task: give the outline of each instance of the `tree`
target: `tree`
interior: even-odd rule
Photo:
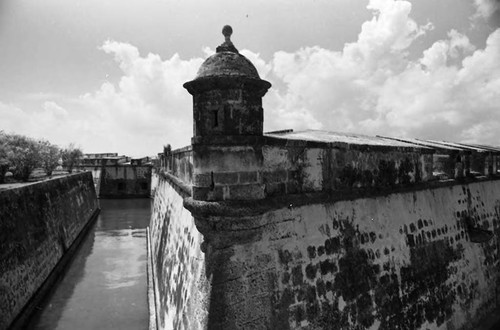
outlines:
[[[47,176],[51,176],[54,169],[58,166],[58,162],[60,158],[61,152],[57,146],[53,145],[47,141],[44,140],[40,141],[41,157],[42,166],[45,171]]]
[[[3,131],[0,131],[0,184],[5,182],[5,175],[9,168],[9,163],[10,165],[7,155],[8,155],[8,151],[7,138]]]
[[[40,144],[34,140],[25,136],[14,134],[16,135],[7,135],[7,143],[9,147],[7,154],[8,161],[13,168],[13,174],[14,178],[27,182],[33,170],[41,165],[40,148]]]
[[[78,165],[80,161],[83,156],[83,153],[79,148],[75,147],[73,143],[71,143],[68,147],[63,150],[62,149],[61,155],[63,163],[63,166],[67,169],[69,173],[71,173],[75,165]]]

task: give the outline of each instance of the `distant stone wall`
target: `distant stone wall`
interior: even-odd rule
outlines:
[[[87,223],[97,214],[99,207],[91,174],[87,172],[67,176],[27,185],[12,189],[0,191],[0,325],[0,329],[5,329],[15,318],[44,282]]]
[[[153,271],[157,324],[160,329],[205,329],[208,309],[206,300],[208,287],[205,271],[205,259],[200,247],[204,238],[197,230],[191,213],[183,207],[183,198],[188,196],[180,186],[169,180],[168,176],[160,173],[152,180],[157,182],[155,192],[154,203],[150,225],[151,260]]]
[[[118,198],[141,197],[149,197],[151,190],[151,176],[152,166],[115,165],[117,166],[106,166],[100,167],[101,171],[100,188],[99,198]]]
[[[193,214],[197,228],[182,226],[193,235],[203,235],[205,243],[191,248],[203,248],[206,273],[199,281],[209,281],[210,289],[205,299],[209,307],[206,328],[211,329],[398,329],[476,329],[483,319],[499,308],[500,290],[500,180],[493,180],[346,200],[339,196],[315,200],[310,197],[270,200],[255,202],[203,202],[187,198],[183,203]],[[480,228],[493,231],[493,239],[480,243],[475,243]],[[174,244],[170,251],[180,251],[172,239],[180,234],[173,234],[166,240]],[[190,272],[179,267],[179,274],[186,276]],[[171,227],[177,220],[174,216],[169,219]],[[170,279],[182,278],[178,275]]]

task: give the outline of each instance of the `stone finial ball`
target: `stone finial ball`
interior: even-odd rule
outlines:
[[[229,38],[232,34],[233,30],[232,30],[231,26],[227,25],[225,25],[222,30],[222,34],[227,38]]]

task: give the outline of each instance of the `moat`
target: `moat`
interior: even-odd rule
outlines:
[[[122,199],[120,200],[100,200],[101,210],[99,217],[85,238],[64,275],[58,282],[30,321],[27,328],[32,329],[148,329],[147,278],[146,268],[147,262],[146,237],[146,228],[149,222],[151,205],[151,199]]]

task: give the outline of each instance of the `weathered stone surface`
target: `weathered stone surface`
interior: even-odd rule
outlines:
[[[250,78],[258,79],[260,78],[256,69],[252,63],[244,56],[238,53],[230,52],[219,52],[207,58],[198,71],[196,78],[227,76],[242,76]]]
[[[203,237],[196,229],[192,216],[183,206],[182,198],[180,194],[183,190],[174,188],[176,183],[165,176],[155,176],[156,187],[150,227],[150,238],[152,245],[152,260],[157,316],[159,329],[205,329],[207,322],[208,299],[210,288],[205,273],[205,257],[201,250]]]
[[[231,89],[218,89],[210,90],[195,94],[193,97],[194,103],[194,136],[225,135],[262,135],[263,127],[263,113],[261,96],[251,91],[241,88],[240,90],[234,87]]]
[[[258,182],[259,177],[259,173],[255,171],[253,172],[239,172],[239,183],[243,184],[250,183],[254,183]]]
[[[432,188],[370,197],[300,205],[268,210],[249,217],[244,215],[244,208],[233,212],[223,212],[222,207],[231,208],[231,204],[215,206],[212,210],[194,202],[189,206],[195,217],[196,227],[190,227],[196,233],[202,232],[205,239],[203,244],[205,274],[196,279],[192,278],[190,286],[205,282],[203,301],[207,302],[204,328],[213,329],[222,328],[245,329],[254,325],[261,328],[300,329],[346,328],[353,329],[440,329],[444,328],[463,329],[475,324],[498,307],[495,302],[499,277],[498,239],[500,232],[500,180]],[[483,243],[473,243],[469,237],[468,222],[477,227],[491,230],[496,236]],[[191,275],[185,272],[187,282]],[[202,220],[202,213],[208,218]]]
[[[237,184],[239,180],[239,176],[237,172],[233,172],[225,173],[227,172],[223,172],[221,173],[214,173],[213,178],[215,184],[227,185],[236,184]]]
[[[102,166],[100,175],[101,175],[99,190],[100,191],[99,196],[102,198],[126,198],[149,197],[151,190],[151,180],[152,166],[118,166]]]
[[[99,208],[91,174],[86,172],[40,182],[13,189],[0,191],[0,328],[5,329],[14,319],[37,290],[47,278],[63,255]]]
[[[306,235],[301,241],[283,240],[277,248],[276,254],[278,283],[275,288],[282,297],[295,291],[295,299],[291,301],[287,308],[291,328],[312,328],[335,324],[334,329],[343,327],[365,329],[372,327],[383,329],[408,328],[412,329],[449,327],[459,329],[476,324],[482,316],[495,309],[495,289],[498,285],[498,236],[480,245],[471,242],[462,222],[466,216],[478,219],[483,227],[490,228],[498,235],[499,181],[494,181],[409,193],[395,194],[383,197],[300,207],[294,213],[300,213]],[[293,258],[294,250],[302,251],[300,258]],[[266,242],[257,242],[256,245],[266,246]]]

